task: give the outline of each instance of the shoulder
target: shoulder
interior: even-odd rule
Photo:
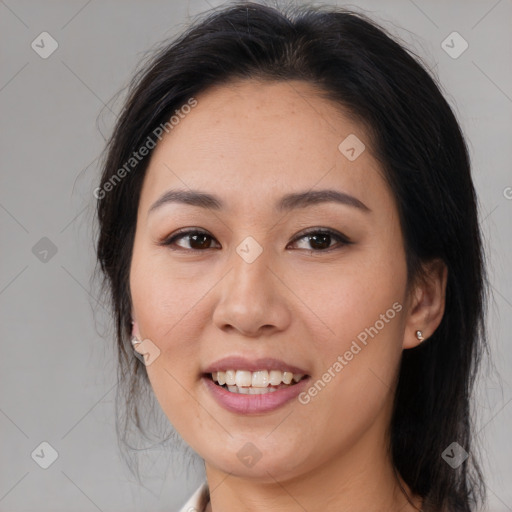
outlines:
[[[182,507],[178,512],[204,512],[207,503],[209,498],[209,492],[207,482],[205,481],[200,485],[188,500]]]

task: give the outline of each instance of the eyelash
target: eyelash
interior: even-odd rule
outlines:
[[[304,232],[293,240],[290,243],[294,243],[303,238],[314,235],[328,235],[342,245],[330,247],[326,249],[303,249],[311,253],[324,253],[339,249],[346,245],[349,245],[353,243],[348,237],[334,230],[322,228],[313,228],[305,232]],[[214,238],[206,231],[195,229],[190,229],[178,232],[160,242],[159,245],[168,247],[172,250],[179,251],[185,251],[202,252],[211,249],[216,249],[210,247],[206,249],[189,249],[177,246],[178,248],[171,247],[176,241],[191,235],[205,235],[214,240]]]

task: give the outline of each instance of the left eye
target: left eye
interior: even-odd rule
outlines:
[[[195,230],[185,230],[177,233],[161,242],[160,245],[167,246],[174,250],[178,250],[182,249],[189,250],[198,251],[215,248],[211,246],[211,242],[215,239],[205,231]],[[333,249],[331,243],[333,240],[338,242],[339,247],[353,243],[346,236],[336,231],[323,229],[314,229],[297,237],[290,243],[295,243],[305,238],[312,248],[304,248],[312,252],[326,252]],[[177,240],[188,239],[189,247],[184,247],[180,245],[176,244]]]
[[[310,244],[314,247],[313,252],[325,252],[332,249],[331,243],[333,239],[338,242],[339,247],[353,243],[345,235],[331,230],[320,230],[316,229],[308,232],[296,238],[293,242],[303,239],[306,239],[306,243]]]

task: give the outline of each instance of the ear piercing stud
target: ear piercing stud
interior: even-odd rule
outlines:
[[[425,339],[424,338],[422,332],[423,331],[417,330],[415,334],[416,334],[417,339],[421,342]]]

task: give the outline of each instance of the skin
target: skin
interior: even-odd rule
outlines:
[[[204,459],[213,512],[250,511],[407,511],[421,508],[421,500],[401,481],[413,504],[400,492],[389,454],[388,429],[401,353],[417,345],[416,329],[427,339],[439,325],[444,311],[446,269],[437,261],[427,267],[427,279],[408,287],[404,244],[395,200],[372,153],[369,139],[361,125],[347,118],[334,103],[320,97],[312,85],[300,81],[262,82],[245,80],[213,88],[197,96],[198,105],[159,142],[151,158],[140,198],[130,277],[135,334],[154,343],[162,352],[146,369],[161,408],[186,442]],[[306,406],[293,400],[274,411],[254,416],[225,411],[210,395],[200,377],[205,367],[223,356],[274,357],[305,369],[315,383],[365,329],[375,324],[397,301],[403,308]],[[273,205],[284,193],[331,188],[352,195],[365,204],[369,211],[334,203],[324,203],[276,215]],[[149,207],[166,191],[173,188],[196,189],[218,195],[227,206],[219,211],[169,202],[148,215]],[[324,241],[330,252],[301,235],[308,228],[326,228],[341,232],[353,242],[345,246],[333,238]],[[181,228],[198,228],[212,237],[197,242],[186,236],[175,242],[175,250],[158,244]],[[350,134],[355,134],[367,147],[355,161],[349,161],[337,147]],[[264,250],[250,265],[235,250],[247,236],[252,236]],[[261,452],[261,459],[250,468],[241,463],[236,454],[249,441]]]

